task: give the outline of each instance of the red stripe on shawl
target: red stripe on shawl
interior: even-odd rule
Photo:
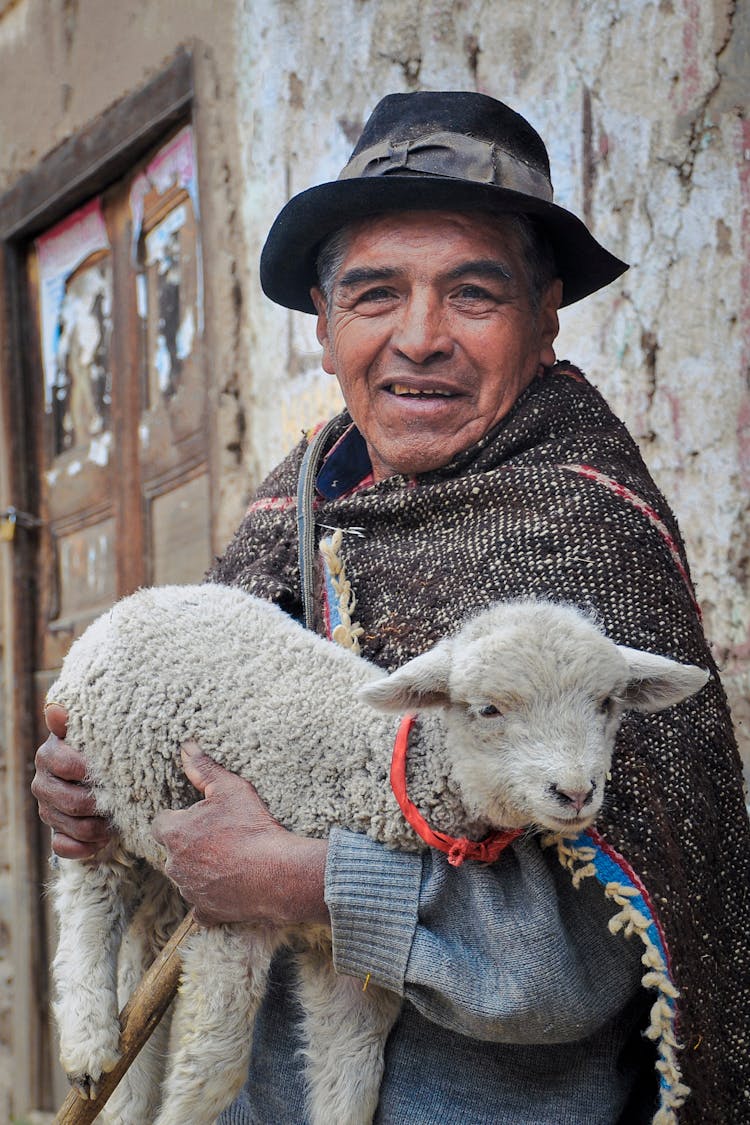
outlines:
[[[276,510],[285,510],[294,507],[296,503],[295,497],[266,497],[257,499],[250,503],[246,511],[246,515],[257,511]]]
[[[701,609],[695,597],[687,571],[682,561],[678,547],[656,510],[624,485],[591,466],[584,464],[577,465],[569,464],[560,467],[574,472],[603,486],[632,505],[649,519],[669,549],[674,563],[688,590],[691,600],[700,620],[702,620]]]

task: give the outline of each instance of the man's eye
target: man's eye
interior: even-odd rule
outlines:
[[[469,301],[490,301],[494,300],[493,295],[481,286],[470,284],[464,284],[454,294],[457,299]]]
[[[377,287],[365,291],[358,295],[357,301],[361,303],[364,302],[369,303],[386,301],[392,299],[393,295],[392,291],[384,287]]]

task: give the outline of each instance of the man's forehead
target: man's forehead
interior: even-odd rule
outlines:
[[[456,279],[471,273],[506,281],[523,272],[520,239],[512,218],[487,214],[437,211],[413,211],[366,217],[340,232],[340,250],[336,271],[336,286],[349,286],[380,280],[418,268],[436,276]]]
[[[517,227],[514,216],[479,212],[424,210],[412,210],[367,216],[348,225],[346,229],[348,249],[378,244],[398,244],[400,239],[443,239],[446,230],[450,230],[469,239],[489,240],[501,246],[508,245],[516,249],[518,242]]]

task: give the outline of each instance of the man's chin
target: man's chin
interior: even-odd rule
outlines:
[[[403,440],[394,441],[392,432],[388,434],[376,449],[368,445],[375,481],[394,475],[416,476],[442,469],[459,455],[480,440],[482,433],[473,438],[457,427],[425,434],[425,426],[411,427]]]
[[[442,451],[427,451],[419,456],[413,449],[401,456],[397,453],[387,454],[382,458],[377,455],[371,456],[374,478],[377,481],[396,475],[411,477],[422,475],[443,468],[453,460],[457,453],[447,449],[444,444]]]

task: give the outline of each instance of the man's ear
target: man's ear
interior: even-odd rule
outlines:
[[[709,679],[709,672],[693,665],[684,665],[663,657],[618,645],[619,651],[627,660],[630,677],[623,696],[624,707],[648,713],[661,710],[674,705],[698,692]]]
[[[559,324],[558,311],[562,300],[563,286],[561,279],[557,278],[551,282],[543,294],[540,308],[539,319],[540,362],[546,366],[551,366],[557,361],[553,345],[559,331]]]
[[[333,352],[329,335],[329,320],[327,302],[321,290],[317,287],[313,287],[310,292],[311,297],[317,312],[316,336],[323,349],[322,366],[327,373],[335,375],[336,371],[333,359]]]
[[[450,641],[443,641],[426,653],[415,658],[390,675],[365,686],[358,692],[361,699],[378,710],[400,713],[408,711],[444,706],[449,702],[448,679],[450,664]]]

